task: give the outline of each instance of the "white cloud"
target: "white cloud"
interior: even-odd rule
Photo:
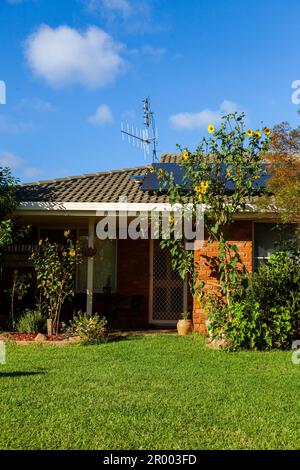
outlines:
[[[28,168],[23,168],[23,176],[30,179],[39,177],[43,175],[43,171],[35,167],[26,167]]]
[[[193,112],[183,112],[176,114],[172,115],[169,119],[170,124],[174,129],[188,130],[201,129],[206,128],[209,123],[216,125],[220,122],[222,116],[239,110],[239,106],[235,103],[228,100],[224,100],[220,105],[219,109],[215,111],[209,109],[205,109],[201,111],[192,113]]]
[[[34,178],[43,174],[43,173],[40,169],[33,167],[28,167],[24,159],[10,152],[4,151],[0,151],[0,167],[9,167],[12,171],[16,172],[20,175],[29,178]]]
[[[29,65],[35,74],[44,78],[52,87],[60,87],[75,83],[93,88],[102,87],[113,81],[118,75],[124,67],[125,62],[121,56],[121,52],[124,47],[119,43],[115,42],[111,36],[101,29],[97,27],[89,27],[84,33],[67,26],[60,26],[56,28],[52,28],[46,25],[41,25],[37,31],[27,38],[25,45],[25,55]]]
[[[101,104],[93,115],[88,118],[88,122],[91,124],[98,126],[109,123],[113,122],[113,115],[109,107],[105,104]]]
[[[149,0],[81,0],[85,6],[86,11],[96,17],[101,17],[104,21],[108,23],[110,28],[114,28],[118,30],[123,29],[132,34],[150,32],[161,30],[160,19],[157,15],[154,19],[153,8]],[[164,25],[163,30],[167,29]]]
[[[132,7],[128,0],[87,0],[87,7],[88,11],[92,12],[96,12],[102,9],[112,12],[119,13],[123,15],[124,16],[129,16],[132,12]]]
[[[1,117],[0,115],[0,133],[15,134],[19,134],[31,132],[33,130],[33,126],[31,123],[25,122],[17,122],[7,117],[2,115]]]
[[[23,159],[9,152],[4,151],[0,151],[0,166],[3,167],[8,167],[12,170],[19,169],[23,164]]]
[[[30,109],[39,112],[54,112],[55,110],[54,106],[50,103],[39,98],[24,98],[15,106],[19,109]]]
[[[151,56],[154,58],[160,58],[166,54],[167,50],[164,48],[157,48],[150,45],[145,45],[144,47],[143,45],[142,51],[141,49],[142,54],[146,55]]]

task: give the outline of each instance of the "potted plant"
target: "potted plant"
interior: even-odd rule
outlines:
[[[177,322],[177,330],[179,335],[187,335],[191,333],[193,329],[192,320],[188,318],[190,315],[190,313],[186,311],[180,314],[182,318]]]

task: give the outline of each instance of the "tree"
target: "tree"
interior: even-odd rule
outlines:
[[[29,226],[21,227],[17,228],[13,216],[13,212],[17,206],[17,187],[18,181],[11,173],[10,169],[6,167],[0,167],[0,269],[2,266],[4,253],[7,246],[21,238],[29,231]],[[14,318],[14,313],[13,304],[12,302],[11,316],[10,320],[13,327],[15,323]],[[14,289],[15,281],[13,278],[12,283],[12,289]]]
[[[17,180],[13,177],[9,168],[4,168],[0,167],[0,256],[2,255],[5,247],[10,243],[12,243],[13,237],[13,221],[11,217],[13,210],[16,208],[17,204],[16,192]]]
[[[266,170],[263,165],[262,154],[267,149],[270,132],[268,128],[253,131],[245,128],[245,115],[234,113],[223,117],[220,127],[216,130],[212,125],[208,126],[209,138],[203,138],[196,150],[192,152],[179,146],[181,153],[180,167],[184,170],[182,182],[176,184],[173,173],[160,172],[157,176],[162,180],[161,188],[166,190],[171,204],[179,203],[183,205],[188,201],[192,206],[192,211],[195,218],[198,204],[204,204],[205,210],[205,225],[208,235],[208,242],[218,242],[217,270],[218,268],[221,291],[227,304],[231,304],[239,266],[239,256],[237,246],[225,240],[228,228],[233,222],[234,214],[244,209],[247,203],[251,204],[258,189],[257,181]],[[184,240],[177,240],[172,237],[161,241],[161,247],[169,247],[172,257],[172,266],[179,273],[181,277],[190,276],[190,287],[192,294],[202,294],[203,281],[197,277],[198,270],[194,260],[194,253],[185,250]]]
[[[64,234],[67,242],[62,246],[57,243],[51,243],[48,239],[44,240],[40,240],[36,251],[33,252],[31,256],[36,274],[38,292],[40,293],[42,302],[46,306],[48,317],[51,321],[51,329],[56,335],[58,332],[61,309],[66,299],[74,296],[74,278],[76,267],[82,260],[79,242],[74,243],[70,235],[70,231],[66,230]]]
[[[265,159],[267,160],[271,177],[267,183],[267,190],[275,199],[275,206],[282,221],[286,223],[297,222],[300,224],[300,126],[295,129],[292,128],[288,122],[283,122],[273,127],[269,150],[265,155]],[[260,205],[267,206],[270,204],[270,197],[265,196],[260,200]]]

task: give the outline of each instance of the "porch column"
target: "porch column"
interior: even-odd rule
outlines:
[[[86,310],[88,315],[92,315],[93,311],[93,289],[94,267],[94,257],[88,257],[87,274],[87,303]],[[90,248],[94,248],[94,237],[95,225],[95,221],[93,217],[89,217],[88,236],[88,247]]]

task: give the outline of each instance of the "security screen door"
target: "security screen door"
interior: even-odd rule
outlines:
[[[171,263],[171,255],[168,249],[161,250],[158,240],[154,240],[152,247],[152,314],[149,320],[153,323],[162,324],[175,324],[180,317],[180,315],[186,308],[187,288],[186,284],[172,268]]]

